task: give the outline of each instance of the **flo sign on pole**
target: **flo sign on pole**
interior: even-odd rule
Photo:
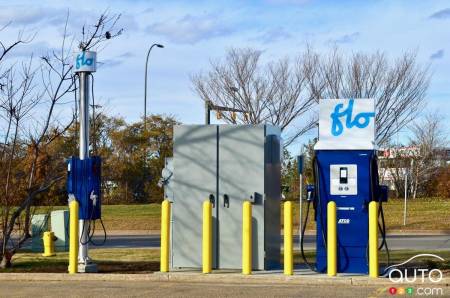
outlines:
[[[370,150],[375,149],[375,108],[374,99],[321,99],[319,105],[319,141],[314,148],[317,150]]]
[[[95,72],[96,70],[96,52],[90,51],[83,51],[81,52],[75,53],[74,66],[74,71],[77,72]]]

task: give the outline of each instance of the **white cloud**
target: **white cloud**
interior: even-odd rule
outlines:
[[[437,51],[430,55],[430,59],[433,60],[442,59],[444,56],[444,49],[441,49]]]
[[[90,10],[61,8],[44,6],[40,7],[29,5],[30,6],[18,5],[16,6],[0,7],[0,25],[10,24],[9,27],[18,27],[22,29],[42,31],[47,28],[54,28],[61,34],[68,15],[69,14],[67,33],[79,36],[84,25],[86,30],[94,31],[94,25],[104,10]],[[139,31],[139,26],[134,16],[130,12],[126,12],[121,15],[116,27],[125,28],[126,31]],[[116,13],[110,12],[108,16],[113,17]]]
[[[436,12],[429,16],[431,17],[428,18],[439,19],[445,19],[450,18],[450,8],[446,8]]]
[[[189,44],[194,44],[200,41],[214,38],[231,34],[235,30],[230,26],[226,25],[219,17],[217,14],[209,14],[198,16],[187,14],[182,17],[175,20],[168,20],[161,22],[154,23],[146,28],[147,33],[161,35],[176,43]]]
[[[130,53],[129,51],[117,56],[110,59],[100,60],[98,61],[99,67],[99,69],[103,69],[113,67],[120,65],[121,65],[129,59],[135,57],[135,56],[131,51]]]
[[[15,59],[20,58],[30,57],[32,55],[36,58],[42,57],[42,56],[46,55],[53,50],[58,51],[58,49],[55,49],[50,46],[50,44],[44,41],[32,41],[32,42],[24,44],[20,44],[13,48],[5,57],[6,59],[10,59],[15,58]]]
[[[287,39],[292,37],[291,33],[290,33],[282,27],[278,27],[276,28],[272,28],[265,31],[258,35],[254,40],[258,40],[266,44],[269,43],[273,43],[278,41]]]
[[[307,3],[311,1],[312,0],[267,0],[265,1],[271,4],[283,4],[298,5],[302,5]]]
[[[32,6],[4,6],[0,8],[0,24],[6,24],[10,22],[12,26],[21,26],[34,25],[40,23],[44,23],[53,22],[60,23],[61,17],[66,15],[67,11],[59,9],[53,8],[48,8]]]
[[[334,39],[331,39],[329,42],[338,44],[351,43],[355,41],[359,38],[361,34],[358,32],[354,32],[350,34],[346,34]]]

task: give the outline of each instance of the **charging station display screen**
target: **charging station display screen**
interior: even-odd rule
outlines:
[[[336,165],[330,165],[330,195],[357,195],[357,164],[338,164]]]
[[[348,182],[348,177],[347,172],[348,172],[347,168],[341,167],[340,170],[340,183],[343,184],[347,184]]]

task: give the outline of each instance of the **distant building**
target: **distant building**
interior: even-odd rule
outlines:
[[[419,158],[421,154],[419,146],[405,146],[407,147],[387,148],[380,148],[378,151],[378,157],[380,160],[384,159],[407,158]],[[444,161],[449,164],[450,160],[450,147],[446,147],[442,148],[434,148],[434,154],[437,160]]]
[[[379,169],[380,182],[386,185],[388,185],[391,190],[395,190],[394,180],[395,182],[395,177],[403,177],[409,173],[414,159],[419,159],[421,156],[421,151],[419,146],[405,146],[407,147],[387,148],[382,148],[378,150]],[[450,150],[449,146],[444,148],[436,148],[434,151],[434,155],[437,167],[443,160],[446,164],[450,164]]]
[[[410,157],[419,157],[420,155],[420,148],[417,146],[409,146],[407,147],[387,148],[383,149],[379,149],[378,159],[382,159],[405,158]]]

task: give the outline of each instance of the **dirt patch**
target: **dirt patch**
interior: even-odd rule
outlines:
[[[130,274],[152,273],[160,270],[160,262],[106,262],[104,263],[98,264],[99,273],[132,273]]]

